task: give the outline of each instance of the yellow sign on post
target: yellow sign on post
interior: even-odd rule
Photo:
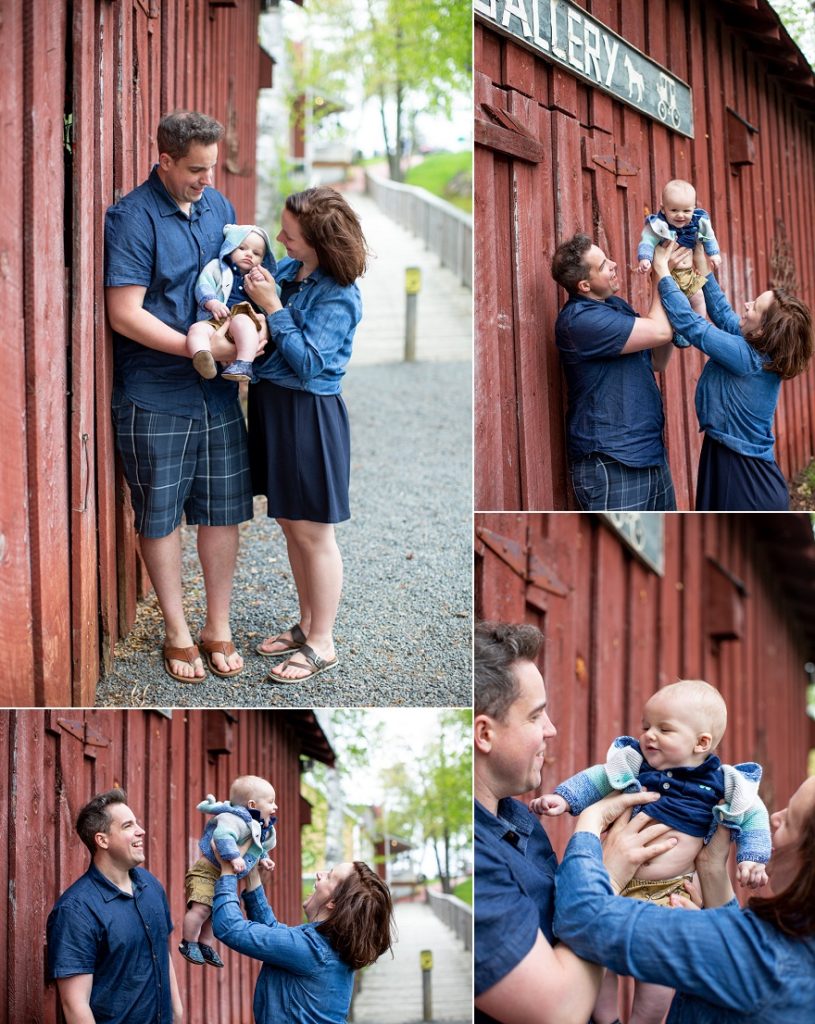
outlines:
[[[421,288],[421,269],[417,267],[407,267],[405,271],[405,287],[407,295],[414,295],[419,293]]]
[[[433,955],[431,950],[422,950],[420,953],[420,964],[422,971],[428,971],[433,969]]]

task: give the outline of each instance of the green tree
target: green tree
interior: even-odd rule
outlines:
[[[384,146],[392,179],[402,181],[401,148],[419,110],[450,115],[453,93],[471,90],[472,9],[469,0],[360,0],[355,4],[342,4],[332,0],[309,0],[308,13],[312,26],[308,65],[303,67],[304,85],[343,94],[355,74],[359,76],[365,99],[375,99],[379,108]]]
[[[811,66],[815,65],[815,10],[810,0],[770,0],[770,4],[779,16],[789,34],[804,54]]]
[[[427,740],[424,755],[417,764],[394,763],[384,774],[386,793],[386,826],[389,832],[410,838],[419,845],[430,844],[434,854],[443,891],[452,892],[451,880],[456,873],[457,854],[471,843],[472,797],[471,711],[464,709],[440,711],[437,734]]]

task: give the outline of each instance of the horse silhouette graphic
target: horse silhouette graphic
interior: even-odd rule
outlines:
[[[627,53],[624,57],[624,64],[628,77],[628,95],[629,99],[633,98],[634,90],[637,91],[636,101],[641,103],[643,99],[644,89],[644,79],[643,74],[635,69]]]

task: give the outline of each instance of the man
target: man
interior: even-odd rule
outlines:
[[[223,129],[217,121],[200,113],[177,111],[161,118],[157,132],[159,159],[147,180],[108,210],[106,217],[106,308],[114,334],[113,414],[118,446],[130,492],[141,550],[165,620],[164,665],[169,675],[183,682],[199,682],[205,674],[198,647],[194,645],[182,605],[180,522],[183,512],[188,523],[198,525],[198,551],[203,569],[207,603],[206,621],[199,638],[211,670],[221,676],[237,675],[244,663],[232,644],[229,613],[238,542],[238,524],[253,517],[244,421],[235,384],[219,379],[203,380],[186,354],[185,335],[198,315],[193,291],[199,271],[220,252],[225,224],[236,221],[234,206],[211,186]],[[232,360],[236,349],[220,332],[212,339],[214,358]]]
[[[552,259],[551,276],[570,294],[556,321],[555,335],[568,390],[567,445],[573,489],[580,507],[585,510],[675,510],[675,496],[663,442],[664,412],[653,370],[663,371],[668,365],[673,334],[655,287],[648,316],[640,318],[628,303],[616,295],[619,287],[616,264],[585,234],[577,234],[560,245]]]
[[[546,690],[536,663],[543,637],[533,625],[479,623],[475,632],[474,739],[475,843],[475,1024],[499,1021],[508,1024],[562,1024],[589,1019],[600,984],[602,969],[581,959],[555,940],[553,931],[555,855],[542,826],[523,803],[511,797],[539,788],[546,744],[557,732],[546,712]],[[615,834],[603,857],[613,877],[631,878],[635,867],[668,848],[664,843],[652,843],[646,853],[636,830],[627,826]],[[643,793],[623,798],[633,804]]]
[[[59,897],[47,920],[48,974],[56,980],[66,1024],[93,1024],[97,1019],[116,1024],[179,1024],[183,1011],[168,944],[173,927],[166,896],[160,883],[140,865],[144,860],[144,829],[140,826],[121,789],[115,789],[96,796],[79,813],[75,829],[92,855],[91,868]]]

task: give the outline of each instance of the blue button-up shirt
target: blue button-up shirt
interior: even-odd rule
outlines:
[[[107,210],[105,226],[105,287],[139,286],[146,288],[143,307],[168,326],[184,334],[199,317],[194,293],[198,275],[207,263],[218,256],[223,240],[223,225],[236,221],[233,205],[215,189],[207,188],[200,199],[192,204],[187,216],[165,189],[154,166],[148,180]],[[235,402],[235,384],[217,378],[209,382],[200,377],[189,358],[155,350],[114,332],[114,386],[141,409],[201,419],[206,409],[215,416]]]
[[[341,392],[341,379],[351,355],[354,334],[362,314],[361,296],[357,284],[343,286],[318,266],[302,283],[302,287],[289,300],[286,306],[267,317],[271,341],[268,353],[254,362],[255,376],[282,386],[322,395],[336,394]],[[276,280],[279,284],[293,279],[303,263],[286,257],[278,265]]]
[[[276,1024],[284,1021],[302,1024],[346,1024],[353,988],[354,971],[340,957],[328,941],[316,929],[316,923],[290,927],[277,921],[261,887],[243,893],[248,921],[241,912],[237,894],[237,880],[234,876],[223,876],[216,881],[213,905],[213,927],[216,937],[232,949],[263,962],[255,990],[253,1008],[255,1024]]]
[[[567,424],[567,448],[570,459],[577,460],[600,452],[628,466],[640,468],[662,465],[666,459],[663,441],[664,415],[661,396],[655,379],[650,349],[620,355],[631,334],[637,314],[628,303],[615,295],[603,301],[572,296],[560,311],[555,325],[555,338],[566,380],[568,395]]]
[[[700,429],[722,444],[739,454],[772,461],[774,440],[772,425],[780,392],[781,378],[777,373],[764,370],[768,358],[756,351],[742,335],[738,317],[729,304],[714,277],[710,274],[703,289],[710,322],[693,311],[676,283],[670,277],[660,280],[659,289],[664,308],[675,330],[710,357],[698,381],[695,400]]]
[[[815,1019],[815,938],[789,938],[748,910],[740,910],[735,900],[720,908],[696,912],[661,907],[644,901],[614,896],[602,860],[602,851],[598,837],[583,831],[573,834],[558,872],[555,929],[559,938],[579,956],[644,981],[677,989],[668,1017],[668,1024],[798,1024]]]
[[[475,834],[474,904],[475,918],[475,996],[481,995],[513,970],[530,952],[540,930],[551,944],[554,940],[552,922],[554,910],[554,878],[557,861],[549,840],[538,820],[523,803],[510,798],[499,801],[496,817],[476,800],[474,810]],[[493,1021],[492,1017],[476,1008],[475,1018],[476,1023]]]
[[[143,868],[131,869],[132,895],[123,892],[93,865],[62,894],[49,915],[47,923],[48,969],[52,979],[93,974],[90,1005],[98,1024],[172,1024],[168,942],[173,926],[165,893],[158,880]]]

